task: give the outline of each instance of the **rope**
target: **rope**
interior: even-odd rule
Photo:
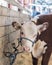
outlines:
[[[3,52],[5,56],[9,58],[10,60],[10,65],[14,65],[13,64],[15,61],[17,54],[25,52],[24,51],[24,50],[20,52],[18,52],[20,51],[16,48],[19,47],[20,43],[19,45],[20,42],[18,37],[18,46],[17,47],[13,47],[14,51],[12,53],[10,52]]]

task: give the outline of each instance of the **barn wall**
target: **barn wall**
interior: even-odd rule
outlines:
[[[28,16],[18,12],[12,10],[8,8],[6,8],[2,6],[0,6],[0,65],[11,65],[9,64],[10,62],[8,58],[4,56],[3,51],[12,51],[12,47],[11,43],[15,41],[16,42],[15,40],[17,40],[15,39],[19,37],[19,31],[14,30],[11,25],[11,24],[13,21],[17,21],[22,22],[26,20],[27,21],[29,21]]]

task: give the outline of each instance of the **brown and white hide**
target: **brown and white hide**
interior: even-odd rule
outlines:
[[[17,22],[16,23],[17,25],[14,26],[14,27],[16,30],[20,30],[20,36],[32,40],[32,41],[36,41],[36,38],[37,38],[38,33],[40,35],[42,31],[45,31],[47,29],[48,26],[48,23],[46,22],[40,25],[36,25],[36,24],[34,24],[33,22],[27,22],[21,25],[17,24]],[[47,45],[47,43],[43,41],[39,40],[36,43],[34,42],[34,46],[33,43],[30,41],[25,39],[22,39],[22,46],[25,51],[26,52],[29,53],[28,55],[30,54],[31,51],[33,56],[34,57],[38,59],[40,57],[42,56],[42,54],[44,54],[47,48],[47,46],[44,46]],[[30,59],[32,59],[30,55]],[[22,55],[24,54],[24,53]],[[31,62],[32,63],[32,61]],[[33,45],[33,46],[32,46]],[[17,59],[17,58],[16,58]],[[26,60],[25,60],[26,61]],[[27,62],[28,62],[28,61]]]

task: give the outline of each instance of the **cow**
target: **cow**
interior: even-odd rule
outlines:
[[[52,65],[51,61],[52,61],[52,60],[49,60],[52,58],[51,56],[52,54],[52,14],[43,14],[45,15],[40,15],[38,21],[37,20],[37,25],[39,25],[45,23],[45,21],[49,23],[49,27],[48,28],[44,33],[43,31],[39,37],[39,39],[43,40],[47,43],[47,47],[48,47],[46,52],[47,53],[43,54],[42,63],[41,65]]]
[[[46,22],[40,25],[36,25],[33,21],[24,23],[23,25],[23,23],[21,24],[18,22],[14,21],[13,20],[12,25],[16,30],[20,30],[20,36],[22,39],[22,45],[23,49],[27,52],[31,52],[32,53],[33,61],[34,59],[33,64],[36,65],[37,65],[37,61],[40,56],[42,56],[42,54],[44,54],[47,48],[47,45],[46,47],[47,43],[46,42],[38,40],[37,44],[36,41],[36,39],[38,35],[40,35],[42,31],[45,31],[48,27],[48,23]]]

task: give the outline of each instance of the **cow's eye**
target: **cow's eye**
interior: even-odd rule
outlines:
[[[21,32],[22,35],[25,33]]]

